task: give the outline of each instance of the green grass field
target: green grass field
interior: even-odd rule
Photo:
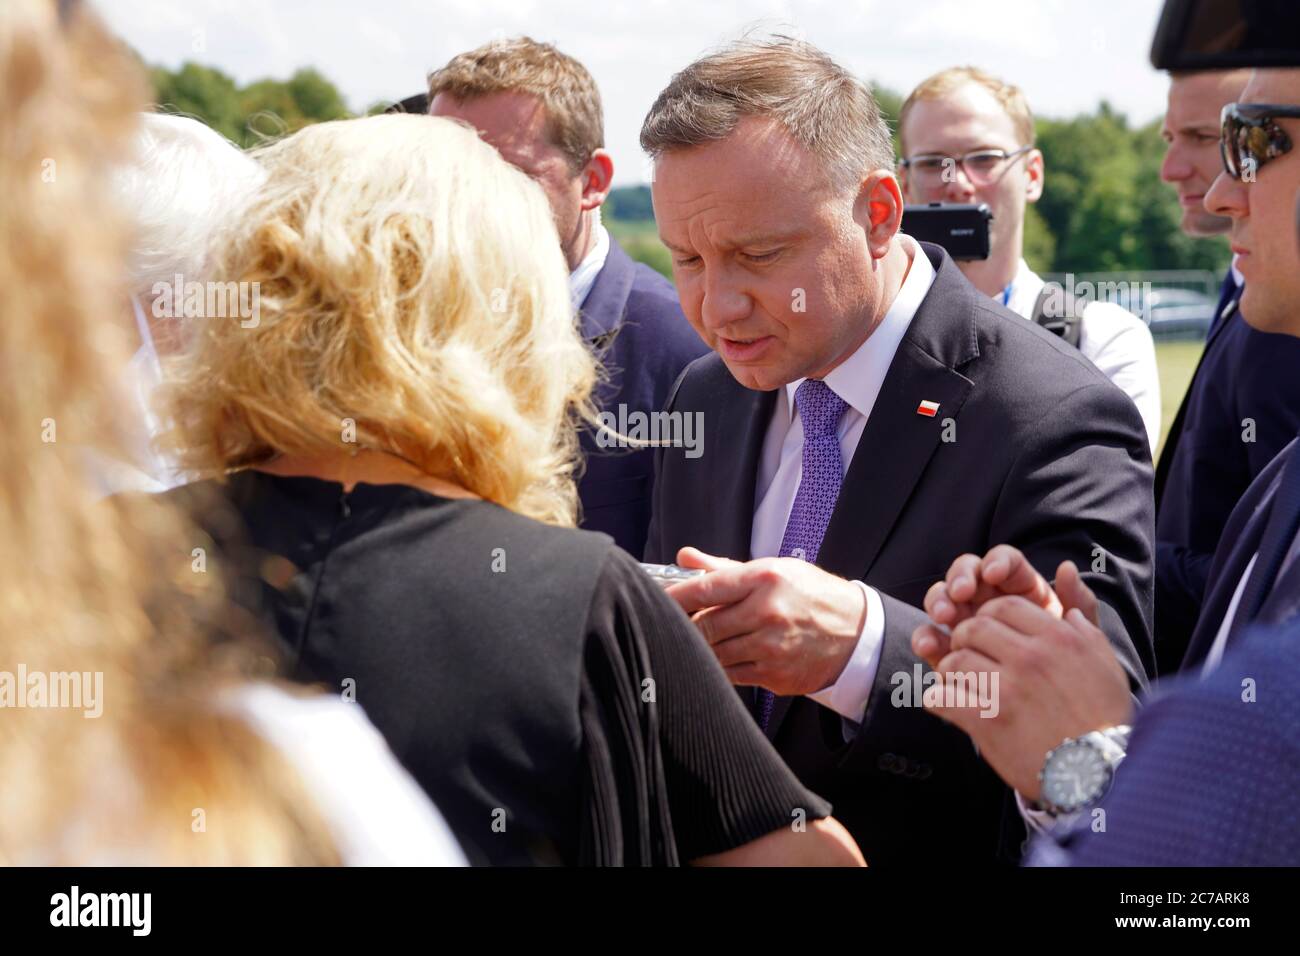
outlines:
[[[1160,448],[1162,448],[1183,397],[1190,382],[1203,348],[1203,341],[1172,341],[1155,343],[1161,390],[1161,403],[1162,407]]]

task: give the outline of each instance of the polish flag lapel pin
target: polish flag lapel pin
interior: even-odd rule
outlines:
[[[922,400],[916,410],[916,414],[927,417],[934,417],[936,416],[940,406],[938,402],[928,401]]]

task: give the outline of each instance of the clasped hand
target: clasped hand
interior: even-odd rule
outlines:
[[[764,558],[743,563],[710,555],[693,548],[682,548],[676,558],[682,567],[706,569],[710,573],[669,587],[666,591],[690,616],[733,684],[762,686],[781,696],[813,694],[834,684],[849,661],[865,622],[866,602],[862,588],[804,561],[792,558]]]
[[[1131,721],[1132,707],[1127,677],[1099,625],[1097,599],[1072,562],[1061,562],[1053,588],[1018,549],[1002,544],[981,558],[967,553],[954,561],[946,577],[927,592],[924,605],[930,620],[912,633],[912,650],[939,674],[940,682],[926,690],[924,707],[968,733],[994,771],[1025,797],[1036,801],[1041,793],[1038,777],[1048,751],[1067,738]],[[998,697],[991,709],[955,691],[967,685],[963,675],[996,672]]]

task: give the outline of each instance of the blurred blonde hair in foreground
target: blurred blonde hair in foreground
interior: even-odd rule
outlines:
[[[321,455],[369,448],[395,453],[428,474],[450,480],[503,507],[552,524],[573,525],[576,509],[577,419],[595,420],[589,400],[597,368],[579,333],[552,214],[540,187],[504,161],[468,127],[447,119],[397,114],[313,125],[257,152],[269,176],[225,243],[212,277],[228,283],[258,283],[261,314],[254,321],[208,320],[198,324],[190,353],[170,369],[175,450],[185,470],[207,476],[268,462],[278,454]]]
[[[115,321],[126,298],[126,236],[111,200],[109,163],[126,159],[133,118],[147,96],[140,69],[82,6],[42,0],[6,0],[0,7],[0,270],[0,591],[0,672],[102,674],[102,715],[90,719],[77,707],[0,707],[0,863],[276,864],[334,862],[337,854],[298,779],[272,747],[217,702],[223,691],[247,679],[251,656],[239,641],[212,639],[232,626],[214,574],[192,571],[192,548],[204,542],[152,498],[99,501],[87,485],[85,450],[119,454],[124,424],[112,418],[125,406],[116,381],[126,362],[128,324]]]

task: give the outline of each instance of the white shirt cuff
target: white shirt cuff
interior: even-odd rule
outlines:
[[[853,727],[845,726],[845,739],[851,739],[863,719],[879,665],[885,629],[883,602],[876,591],[861,581],[854,581],[864,592],[867,608],[863,627],[849,661],[836,682],[827,688],[806,696],[841,715]]]
[[[1048,832],[1058,825],[1069,826],[1078,816],[1081,811],[1053,816],[1047,811],[1032,809],[1026,802],[1019,792],[1015,791],[1016,804],[1021,816],[1031,831],[1042,834]]]

